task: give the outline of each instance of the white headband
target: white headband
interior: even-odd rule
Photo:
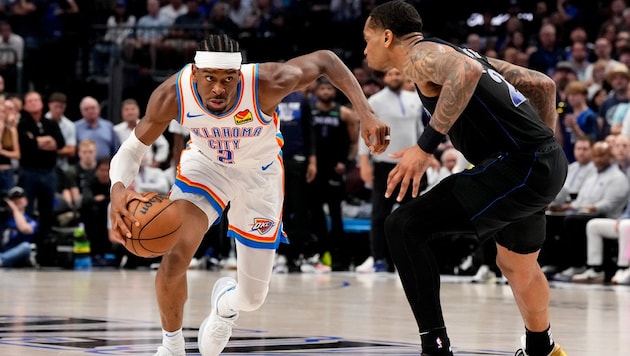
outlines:
[[[225,52],[203,51],[197,51],[194,59],[195,65],[199,68],[233,69],[241,69],[242,57],[240,52]]]

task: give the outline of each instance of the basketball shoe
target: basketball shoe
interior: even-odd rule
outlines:
[[[223,277],[216,282],[213,288],[211,300],[212,300],[212,309],[210,314],[200,326],[198,337],[198,342],[199,350],[202,356],[216,356],[220,354],[227,344],[232,333],[232,329],[234,322],[238,317],[238,312],[231,316],[227,317],[219,315],[218,310],[218,301],[224,294],[236,287],[237,283],[233,278],[227,277]]]
[[[559,344],[555,343],[555,345],[553,349],[547,356],[568,356],[568,354],[563,350]],[[525,351],[525,338],[524,334],[521,338],[521,340],[522,348],[517,350],[515,354],[515,356],[528,356],[528,355]]]
[[[170,351],[170,350],[163,346],[159,346],[156,353],[152,356],[178,356]],[[185,356],[185,354],[181,354],[184,356]]]

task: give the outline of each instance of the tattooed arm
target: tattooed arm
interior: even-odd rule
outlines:
[[[549,127],[555,132],[556,128],[557,115],[556,106],[556,86],[553,80],[543,73],[512,64],[505,61],[492,58],[488,58],[489,61],[500,74],[509,82],[528,98],[532,105],[537,111],[544,124]]]
[[[437,131],[447,134],[451,127],[464,110],[471,98],[481,76],[483,68],[481,64],[466,55],[459,53],[447,46],[440,44],[427,42],[415,47],[414,52],[410,53],[410,60],[405,69],[405,73],[419,83],[423,94],[430,96],[432,91],[439,95],[435,110],[429,124]]]

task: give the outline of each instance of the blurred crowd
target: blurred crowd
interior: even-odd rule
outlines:
[[[0,120],[0,190],[4,191],[3,228],[12,231],[0,246],[0,262],[15,260],[4,255],[17,245],[24,265],[54,266],[57,262],[50,247],[59,229],[84,223],[94,265],[133,268],[160,262],[134,258],[108,237],[109,160],[140,120],[150,93],[161,81],[192,60],[197,42],[209,33],[225,33],[240,41],[246,62],[280,61],[318,49],[331,49],[348,64],[381,119],[392,126],[392,146],[413,144],[427,123],[413,85],[400,73],[374,73],[363,60],[362,24],[376,1],[216,0],[93,0],[0,0]],[[438,11],[438,1],[413,1],[425,21],[425,35],[439,37],[483,54],[544,72],[556,81],[558,118],[557,137],[571,163],[565,188],[549,208],[547,240],[539,258],[548,278],[562,281],[630,284],[627,252],[630,223],[630,5],[624,0],[593,1],[581,0],[534,1],[518,0],[468,2],[448,12]],[[385,156],[371,156],[358,137],[358,120],[347,101],[328,81],[320,80],[305,91],[291,94],[277,109],[285,141],[286,201],[284,226],[292,244],[280,247],[276,272],[350,270],[361,272],[393,271],[379,224],[396,204],[378,200],[387,171],[396,163]],[[444,273],[470,274],[477,283],[502,279],[493,261],[492,244],[480,243],[470,236],[452,236],[434,245]],[[174,122],[145,157],[134,185],[135,190],[168,193],[188,133]],[[234,253],[223,222],[209,231],[190,268],[233,268]],[[441,145],[421,187],[426,191],[449,174],[468,168],[467,161],[447,140]],[[112,92],[123,98],[118,106],[112,103]],[[116,71],[124,76],[115,82]]]

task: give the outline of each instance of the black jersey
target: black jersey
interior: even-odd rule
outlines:
[[[341,117],[341,105],[336,104],[328,111],[318,109],[314,104],[311,111],[312,115],[312,123],[314,132],[318,171],[322,168],[327,170],[334,167],[339,162],[346,163],[349,150],[349,136],[346,122]]]
[[[464,49],[447,42],[434,38],[428,38],[417,42],[428,41],[435,42],[450,46],[459,52],[467,55],[478,61],[484,69],[478,84],[468,104],[457,121],[453,124],[448,134],[455,148],[462,152],[469,162],[476,164],[494,154],[506,152],[531,152],[544,143],[553,140],[553,131],[545,125],[535,110],[529,103],[527,98],[497,72],[485,57],[469,49]],[[417,90],[426,110],[432,115],[435,110],[438,97],[425,97]]]

